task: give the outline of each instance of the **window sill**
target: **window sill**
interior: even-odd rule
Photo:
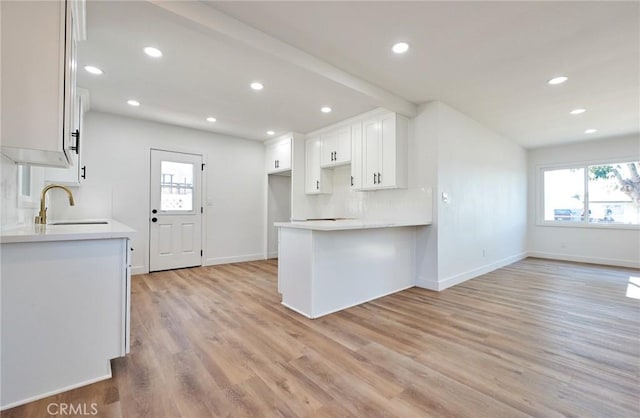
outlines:
[[[618,224],[596,223],[573,222],[569,221],[538,221],[535,226],[542,227],[548,227],[571,228],[594,229],[601,229],[624,230],[640,230],[640,225],[634,224]]]

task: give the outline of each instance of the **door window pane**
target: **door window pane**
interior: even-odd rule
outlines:
[[[161,161],[161,211],[193,211],[193,188],[194,168],[193,164],[168,161]]]
[[[636,162],[608,164],[587,167],[589,171],[588,187],[589,197],[588,207],[590,215],[589,219],[590,223],[611,224],[640,224],[640,164]]]
[[[562,222],[579,221],[582,219],[584,210],[584,168],[552,170],[544,171],[544,220]]]

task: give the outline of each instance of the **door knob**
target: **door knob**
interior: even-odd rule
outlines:
[[[156,221],[157,223],[157,218],[155,217],[154,217],[150,220],[155,223]]]

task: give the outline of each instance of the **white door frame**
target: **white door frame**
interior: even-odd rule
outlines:
[[[202,247],[201,266],[206,266],[207,243],[208,243],[206,231],[207,231],[207,210],[205,209],[208,205],[207,194],[206,192],[208,183],[206,174],[207,164],[207,155],[191,149],[181,148],[175,148],[171,149],[151,147],[148,154],[149,158],[148,162],[149,172],[148,176],[149,186],[147,196],[147,213],[148,217],[147,226],[147,273],[150,272],[151,266],[151,228],[150,221],[151,215],[150,199],[152,183],[151,176],[151,157],[152,151],[162,151],[166,152],[197,155],[201,157],[202,164],[201,189],[201,204],[202,208],[201,221],[201,243]]]

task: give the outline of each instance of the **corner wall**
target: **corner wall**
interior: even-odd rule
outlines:
[[[435,213],[434,224],[418,234],[418,253],[417,286],[436,290],[441,290],[526,257],[527,207],[527,168],[526,151],[512,141],[486,128],[467,116],[444,104],[436,102],[425,106],[414,121],[413,136],[423,148],[418,148],[418,156],[411,156],[427,166],[422,175],[426,181],[432,181],[437,184],[434,195]],[[426,172],[429,166],[435,167],[435,174]],[[443,197],[443,193],[447,195],[447,202]]]
[[[557,164],[598,162],[614,159],[640,160],[640,135],[630,135],[621,137],[534,149],[529,150],[528,155],[529,182],[528,189],[529,222],[528,235],[529,255],[536,257],[640,268],[640,229],[621,229],[575,226],[557,226],[537,225],[537,207],[538,171],[541,166]]]

